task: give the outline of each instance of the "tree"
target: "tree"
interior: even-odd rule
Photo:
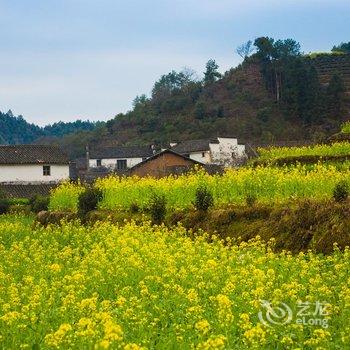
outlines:
[[[296,41],[293,39],[287,39],[285,40],[278,40],[274,43],[273,48],[273,58],[276,59],[287,59],[291,57],[295,57],[300,55],[300,44]]]
[[[253,46],[252,48],[253,42],[250,40],[237,47],[236,52],[240,57],[244,59],[250,55],[254,50]]]
[[[198,101],[195,106],[195,118],[198,119],[203,119],[206,115],[207,114],[206,107],[205,103],[201,101]]]
[[[274,40],[273,38],[265,37],[260,37],[255,39],[254,44],[257,50],[257,56],[264,61],[269,61],[272,59],[274,51]]]
[[[332,114],[333,119],[335,117],[340,118],[342,113],[342,105],[344,97],[345,92],[345,88],[344,83],[340,76],[338,74],[334,74],[331,79],[327,88],[327,109],[329,114]]]
[[[139,96],[134,97],[136,98],[134,99],[132,104],[134,108],[137,108],[141,106],[144,106],[148,100],[147,96],[144,94],[143,94]]]
[[[264,76],[268,90],[275,94],[277,102],[281,101],[283,84],[283,68],[290,61],[299,56],[300,56],[300,44],[293,39],[279,40],[275,41],[273,38],[265,37],[260,37],[254,40],[254,46],[256,46],[257,50],[256,56],[260,59],[262,67],[262,72]]]
[[[350,42],[346,42],[348,43],[342,43],[337,46],[333,46],[332,50],[330,51],[334,52],[337,52],[348,53],[349,55],[350,51]]]
[[[206,70],[204,74],[204,81],[205,85],[208,85],[214,83],[217,79],[221,78],[221,74],[218,71],[219,66],[217,64],[214,59],[210,59],[207,63],[206,66]]]
[[[169,97],[184,88],[189,84],[195,82],[194,78],[195,74],[187,68],[182,71],[178,72],[174,71],[174,70],[167,74],[161,76],[161,77],[154,85],[152,92],[152,97],[156,100],[163,100]]]

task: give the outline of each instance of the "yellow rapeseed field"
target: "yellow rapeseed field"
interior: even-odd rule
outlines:
[[[290,168],[264,167],[232,169],[228,170],[222,175],[209,175],[200,170],[187,175],[177,176],[169,176],[162,179],[130,177],[110,177],[97,180],[95,186],[101,189],[103,193],[103,199],[99,205],[101,209],[108,209],[112,210],[129,208],[133,203],[142,206],[147,205],[153,193],[163,194],[166,198],[169,207],[180,208],[191,206],[194,200],[196,188],[201,185],[205,185],[213,193],[215,204],[220,205],[230,203],[242,203],[248,195],[254,195],[260,202],[283,201],[298,198],[330,198],[335,185],[343,179],[350,184],[350,168],[339,170],[333,165],[316,164],[311,170],[306,166],[301,165]],[[52,192],[50,203],[50,210],[76,210],[78,197],[82,190],[82,186],[78,184],[65,183]]]
[[[132,223],[119,227],[107,222],[100,222],[93,226],[82,226],[77,222],[65,223],[61,226],[35,227],[28,217],[1,216],[0,222],[0,349],[9,349],[185,349],[350,349],[350,251],[335,251],[330,257],[310,253],[293,256],[288,253],[275,253],[258,240],[238,245],[231,241],[224,242],[214,239],[210,244],[204,235],[191,240],[182,228],[151,227],[148,223],[138,226]]]
[[[338,142],[331,144],[321,144],[309,146],[297,147],[277,147],[259,148],[258,151],[260,160],[274,160],[280,158],[292,157],[307,156],[346,156],[350,155],[350,142],[343,141],[345,142]],[[350,123],[348,124],[344,124],[344,130],[348,130]]]

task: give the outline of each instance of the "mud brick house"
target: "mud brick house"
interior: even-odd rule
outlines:
[[[130,175],[136,175],[141,177],[150,176],[158,178],[172,174],[180,174],[190,170],[196,165],[204,166],[204,164],[195,160],[177,153],[170,149],[166,149],[152,156],[140,163],[131,168],[129,172]]]

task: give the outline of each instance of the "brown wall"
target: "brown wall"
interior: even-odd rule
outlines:
[[[146,176],[159,177],[165,176],[175,171],[177,167],[182,169],[189,168],[194,166],[194,162],[191,161],[175,154],[169,153],[165,153],[138,166],[131,170],[131,175],[136,175],[142,177]]]

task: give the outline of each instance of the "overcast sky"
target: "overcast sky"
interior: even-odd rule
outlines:
[[[94,120],[106,120],[118,113],[127,111],[136,95],[144,93],[149,94],[156,79],[173,69],[179,70],[186,66],[194,69],[201,75],[207,59],[214,58],[223,72],[241,61],[234,49],[241,43],[259,36],[270,36],[276,38],[293,38],[300,42],[304,52],[317,51],[329,51],[334,44],[350,40],[350,0],[344,0],[193,0],[40,0],[0,0],[0,45],[0,111],[11,109],[15,115],[21,114],[29,121],[42,125],[60,120],[72,121],[78,118]]]

